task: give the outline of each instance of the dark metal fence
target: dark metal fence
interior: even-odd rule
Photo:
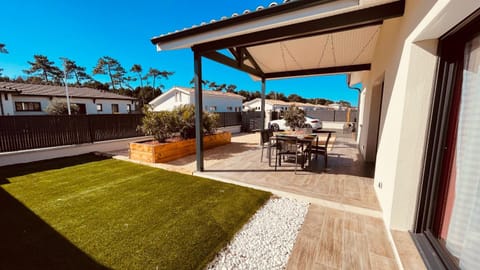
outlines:
[[[144,115],[134,114],[116,114],[114,115],[83,115],[61,116],[0,116],[0,152],[15,151],[29,149],[67,145],[86,143],[91,143],[97,141],[125,138],[144,135],[139,131],[137,131],[137,126],[141,124],[141,119]]]
[[[226,127],[230,126],[241,125],[242,123],[242,113],[240,112],[219,112],[216,114],[219,114],[219,127]]]
[[[242,123],[241,130],[245,132],[251,132],[257,130],[261,128],[261,117],[262,115],[260,111],[246,111],[248,112],[243,112],[241,113],[241,117]]]

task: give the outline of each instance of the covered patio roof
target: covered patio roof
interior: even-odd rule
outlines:
[[[339,73],[347,73],[369,70],[383,20],[404,15],[405,0],[304,0],[290,1],[286,0],[282,4],[272,3],[267,8],[259,7],[253,12],[247,10],[240,15],[236,14],[206,23],[152,38],[152,42],[159,51],[190,48],[194,51],[195,84],[196,93],[201,93],[201,58],[204,57],[228,66],[248,73],[255,79],[262,81],[262,111],[264,111],[265,80],[270,79]],[[197,155],[198,171],[203,170],[201,130],[197,130]],[[201,114],[202,102],[201,95],[196,94],[197,116]],[[196,117],[199,122],[201,117]],[[200,122],[196,126],[202,126]]]
[[[153,38],[152,43],[156,45],[159,51],[186,48],[191,48],[202,56],[248,73],[257,79],[268,79],[334,73],[343,73],[370,69],[370,64],[383,20],[403,15],[404,7],[404,0],[397,1],[373,0],[368,1],[348,0],[328,0],[300,1],[287,1],[282,4],[273,3],[267,8],[260,7],[254,12],[247,11],[242,15],[234,14],[229,18],[224,17],[220,20],[207,23]]]

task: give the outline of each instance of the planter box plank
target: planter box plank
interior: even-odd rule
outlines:
[[[153,163],[158,163],[167,162],[196,153],[195,139],[184,140],[176,142],[160,144],[149,144],[138,142],[130,143],[130,151],[129,155],[130,159]],[[203,140],[204,144],[204,150],[231,143],[231,132],[224,132],[216,134],[204,136]]]

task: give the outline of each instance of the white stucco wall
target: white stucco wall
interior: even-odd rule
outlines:
[[[10,93],[0,93],[0,102],[1,102],[3,107],[3,111],[4,115],[8,116],[9,115],[13,115],[14,113],[13,103],[11,102],[12,98],[12,94]],[[7,99],[4,98],[7,97]]]
[[[120,114],[124,114],[129,113],[127,109],[127,105],[130,104],[132,113],[134,110],[135,112],[135,103],[130,100],[121,100],[101,99],[96,99],[94,104],[92,100],[88,101],[84,104],[87,104],[87,114],[112,114],[112,104],[118,104],[119,106],[119,112]],[[96,106],[98,104],[102,104],[103,110],[100,112],[98,112]]]
[[[249,110],[261,111],[261,103],[260,99],[254,99],[256,100],[252,100],[252,102],[244,103],[243,107],[244,105],[243,111],[251,111]],[[279,108],[275,108],[274,105],[273,105],[266,103],[265,104],[265,111],[267,112],[272,111],[274,108],[277,109]]]
[[[9,100],[13,110],[13,115],[47,115],[46,110],[48,106],[52,100],[48,97],[28,96],[13,96],[13,98]],[[131,110],[134,111],[135,107],[131,100],[122,100],[102,99],[80,98],[70,98],[71,103],[85,104],[87,114],[112,114],[112,104],[118,104],[119,109],[119,113],[123,114],[128,113],[127,108],[127,104],[131,104]],[[41,111],[15,111],[15,102],[41,102]],[[102,104],[103,111],[97,113],[97,108],[96,104]],[[59,98],[55,98],[60,101],[64,101],[67,99]]]
[[[16,115],[45,115],[47,114],[45,110],[50,102],[50,98],[46,97],[42,97],[24,96],[13,96],[11,100],[12,101],[11,103],[13,107],[13,114]],[[40,102],[41,107],[41,111],[16,111],[15,108],[15,102]]]
[[[181,90],[173,89],[172,91],[168,91],[158,99],[151,102],[154,111],[171,111],[176,107],[180,105],[195,104],[194,96]],[[243,99],[229,96],[216,96],[205,94],[204,93],[202,97],[203,105],[203,109],[206,110],[212,106],[216,106],[216,112],[235,112],[235,108],[236,106],[238,111],[242,111],[242,100]],[[232,110],[227,110],[227,107],[232,107]]]
[[[205,94],[203,96],[203,109],[208,111],[210,107],[216,107],[216,112],[235,112],[235,107],[239,108],[236,110],[241,111],[242,109],[242,101],[244,101],[240,98],[231,97],[227,96],[216,96]],[[232,110],[227,110],[227,107],[232,107]]]
[[[190,96],[181,91],[173,90],[175,91],[170,91],[161,96],[159,100],[157,100],[152,104],[150,105],[153,105],[153,110],[156,111],[170,111],[174,109],[176,107],[180,105],[193,104],[191,101]],[[177,92],[178,94],[177,98],[176,99]]]
[[[438,38],[480,6],[480,1],[469,0],[453,7],[453,1],[443,1],[425,0],[423,1],[406,1],[406,8],[404,17],[384,21],[379,37],[370,74],[364,83],[365,89],[362,94],[361,135],[359,139],[359,146],[364,157],[368,157],[369,152],[376,140],[372,140],[372,136],[376,136],[376,132],[370,132],[368,122],[371,117],[373,87],[378,79],[385,76],[378,150],[377,154],[374,184],[387,226],[394,229],[409,230],[413,227],[419,182],[421,177],[428,121],[430,111],[437,57],[436,56]]]

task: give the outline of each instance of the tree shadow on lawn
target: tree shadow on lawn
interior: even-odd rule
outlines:
[[[0,190],[0,269],[109,269],[100,264],[70,242],[46,223],[34,213],[2,188]]]
[[[38,172],[63,168],[101,160],[109,159],[109,157],[102,156],[91,153],[70,157],[65,157],[45,160],[27,163],[11,165],[0,167],[0,185],[6,184],[10,183],[9,178],[26,175]]]

